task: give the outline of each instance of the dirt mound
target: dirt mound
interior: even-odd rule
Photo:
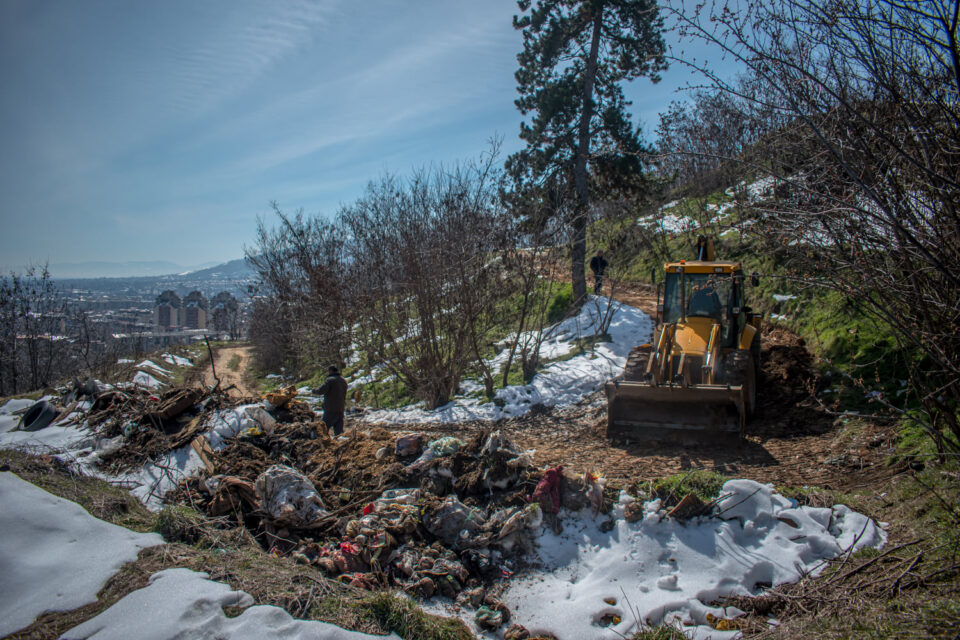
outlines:
[[[747,434],[764,438],[777,437],[794,438],[812,434],[817,435],[829,431],[833,425],[833,417],[821,410],[813,396],[820,384],[819,374],[814,365],[814,361],[802,338],[780,327],[765,328],[762,336],[763,344],[760,361],[760,378],[758,392],[758,406],[755,418],[747,427]]]

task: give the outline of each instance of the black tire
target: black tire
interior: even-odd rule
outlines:
[[[746,390],[746,397],[745,410],[747,419],[755,414],[757,393],[756,372],[752,350],[740,349],[727,353],[724,359],[724,382],[732,386],[744,386]]]
[[[20,423],[20,430],[31,432],[38,431],[45,428],[51,424],[58,414],[57,409],[50,403],[46,401],[40,401],[32,406],[23,416]]]
[[[650,356],[651,351],[649,346],[639,346],[633,348],[629,354],[624,370],[623,380],[627,381],[641,381],[645,375]]]

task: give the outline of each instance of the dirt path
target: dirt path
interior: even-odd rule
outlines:
[[[217,376],[220,380],[221,388],[226,388],[234,385],[241,395],[248,396],[258,394],[256,387],[251,380],[249,372],[251,361],[251,346],[232,346],[227,347],[214,348],[214,364]],[[217,384],[208,362],[201,374],[203,384],[211,387]]]
[[[651,317],[655,317],[657,300],[656,289],[653,285],[648,285],[633,283],[622,283],[618,282],[613,285],[612,297],[616,300],[625,304],[638,308]],[[605,288],[601,293],[605,295],[610,295],[610,288]]]

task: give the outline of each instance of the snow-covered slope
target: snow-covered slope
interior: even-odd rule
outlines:
[[[379,410],[368,413],[364,419],[371,422],[409,423],[414,422],[454,422],[470,420],[495,420],[523,415],[536,405],[551,407],[573,404],[601,388],[605,382],[621,373],[631,348],[651,339],[653,327],[651,319],[640,310],[599,296],[591,296],[578,315],[550,328],[547,334],[550,338],[541,345],[540,354],[542,359],[552,359],[567,355],[575,348],[577,339],[589,338],[600,332],[602,321],[608,305],[612,305],[612,317],[607,331],[612,341],[597,343],[592,351],[550,364],[533,378],[530,384],[509,386],[498,391],[495,402],[487,402],[475,397],[457,397],[445,406],[430,411],[418,405],[392,410]],[[490,361],[495,370],[505,363],[508,354],[505,350]]]

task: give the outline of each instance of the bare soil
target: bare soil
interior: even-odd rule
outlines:
[[[216,377],[220,380],[220,388],[225,389],[231,386],[235,387],[240,395],[245,396],[257,395],[257,390],[249,373],[251,364],[251,346],[230,346],[214,348],[214,366],[217,372],[215,377],[208,361],[201,373],[201,380],[205,386],[212,387],[217,384]],[[233,359],[239,358],[238,362]]]

